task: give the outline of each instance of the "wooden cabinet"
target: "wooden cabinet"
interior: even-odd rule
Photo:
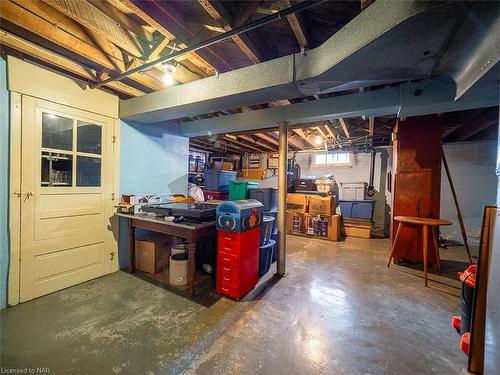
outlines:
[[[396,216],[412,216],[439,219],[440,210],[442,126],[440,119],[427,116],[409,118],[403,121],[399,121],[394,130],[395,135],[393,145],[392,218]],[[423,262],[421,249],[422,233],[417,227],[410,226],[403,229],[395,255],[396,260],[405,260],[417,262]],[[392,219],[391,228],[392,241],[398,225]],[[429,251],[429,262],[433,265],[436,261],[434,252]],[[429,238],[429,248],[433,247],[433,239]]]

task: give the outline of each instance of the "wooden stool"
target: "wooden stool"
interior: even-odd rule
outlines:
[[[441,272],[438,240],[436,227],[443,225],[450,225],[453,223],[447,220],[404,216],[397,216],[393,219],[398,222],[399,222],[387,267],[389,267],[392,259],[394,258],[394,254],[401,230],[404,225],[418,225],[422,226],[423,240],[423,251],[424,273],[425,285],[427,288],[428,278],[427,266],[428,240],[428,228],[431,228],[437,260],[437,264],[438,272]]]

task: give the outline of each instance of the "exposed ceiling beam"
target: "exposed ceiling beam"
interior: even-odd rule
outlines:
[[[373,0],[360,0],[360,7],[361,11],[365,10],[367,8],[372,4]]]
[[[96,69],[103,68],[112,72],[123,65],[123,57],[120,51],[114,48],[112,43],[95,35],[89,35],[89,31],[70,18],[38,0],[0,1],[0,17],[62,48],[80,57],[82,62],[93,62]],[[135,74],[128,77],[133,81],[152,90],[158,90],[163,87],[158,82],[145,74]],[[94,44],[101,42],[100,47],[107,49],[108,54]]]
[[[477,121],[471,124],[463,126],[455,132],[454,132],[452,137],[455,142],[464,141],[470,138],[484,130],[494,125],[498,125],[498,119],[489,119],[485,121]]]
[[[343,130],[346,137],[347,138],[349,139],[350,137],[349,129],[349,125],[348,125],[346,120],[344,118],[340,118],[338,119],[341,125]]]
[[[301,48],[306,48],[308,45],[308,40],[306,31],[305,26],[303,22],[300,18],[301,14],[294,13],[286,17],[291,28],[300,47]],[[292,6],[289,0],[280,0],[281,8],[284,9]]]
[[[276,139],[269,135],[264,133],[255,133],[255,137],[256,136],[264,140],[273,145],[278,147],[279,145],[279,141],[276,140]]]
[[[117,0],[123,5],[124,5],[134,13],[138,17],[146,23],[152,27],[157,30],[165,37],[172,41],[177,39],[173,34],[169,32],[166,28],[133,3],[132,0]],[[186,59],[187,58],[200,68],[202,68],[206,75],[212,75],[216,73],[216,71],[212,65],[211,65],[205,60],[195,52],[191,52],[185,55]],[[179,48],[183,49],[187,47],[187,45],[183,43],[179,42],[178,44]]]
[[[93,5],[87,1],[75,0],[42,0],[47,4],[64,14],[72,18],[88,28],[111,41],[132,55],[139,58],[143,56],[144,52],[139,42],[131,35],[129,31]]]
[[[94,71],[74,61],[58,55],[51,51],[0,29],[0,44],[4,45],[35,58],[46,63],[80,77],[86,81],[95,80],[97,72]],[[143,92],[118,81],[108,84],[109,88],[121,93],[131,96],[139,96],[144,94]]]
[[[264,150],[266,150],[275,152],[276,150],[277,152],[277,147],[272,145],[267,144],[266,142],[261,139],[257,139],[257,140],[248,135],[238,135],[238,138],[240,138],[247,141],[252,143],[259,147],[261,151],[268,152]]]
[[[313,147],[317,147],[317,145],[315,145],[313,141],[309,140],[309,138],[303,129],[292,129],[292,131],[296,133],[298,135],[310,145]]]
[[[255,145],[250,145],[246,143],[239,141],[234,140],[224,135],[221,138],[228,142],[229,142],[240,147],[248,152],[253,153],[258,152],[262,152],[262,149],[254,146]]]
[[[255,12],[264,1],[254,0],[252,1],[248,1],[246,2],[246,6],[240,13],[233,17],[232,22],[232,27],[235,28],[239,27],[247,23]]]
[[[198,0],[198,2],[206,11],[217,23],[221,27],[227,32],[233,29],[231,25],[232,21],[231,17],[222,5],[222,4],[207,0]],[[243,52],[253,63],[258,63],[262,60],[258,56],[259,52],[257,52],[257,48],[245,34],[242,34],[231,37],[232,40]]]

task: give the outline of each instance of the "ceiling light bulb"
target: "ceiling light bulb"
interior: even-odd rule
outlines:
[[[174,85],[175,81],[171,73],[165,73],[162,78],[162,80],[166,85],[170,86]]]
[[[314,140],[314,143],[318,146],[322,145],[324,143],[324,139],[320,136],[316,136]]]

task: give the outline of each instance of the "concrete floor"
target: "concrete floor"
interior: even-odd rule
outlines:
[[[24,368],[49,367],[53,373],[93,374],[339,374],[466,374],[466,357],[458,348],[459,337],[450,326],[450,318],[459,311],[456,283],[431,282],[426,289],[418,272],[397,267],[386,268],[389,244],[387,240],[350,239],[336,243],[289,236],[288,276],[277,281],[272,277],[244,301],[236,302],[208,292],[192,301],[122,271],[1,311],[1,368]]]

